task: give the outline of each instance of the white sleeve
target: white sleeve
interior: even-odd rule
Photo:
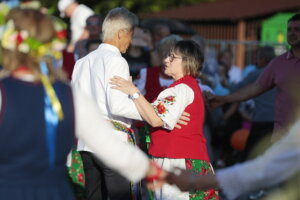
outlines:
[[[135,182],[145,177],[149,167],[149,161],[147,156],[137,147],[120,141],[119,137],[113,133],[113,128],[111,124],[106,120],[94,102],[78,90],[73,90],[75,113],[75,124],[76,136],[82,140],[92,149],[96,156],[108,166],[116,170],[121,174],[130,180]]]
[[[73,87],[82,91],[86,93],[87,95],[92,96],[89,85],[90,83],[89,78],[90,80],[90,75],[91,73],[89,71],[90,67],[90,63],[88,59],[87,58],[83,58],[76,61],[72,74],[72,78],[71,83]]]
[[[194,93],[192,89],[188,86],[187,85],[182,83],[182,84],[177,85],[174,87],[169,88],[160,93],[158,97],[152,104],[153,107],[158,116],[163,120],[164,124],[164,128],[171,130],[174,128],[177,122],[185,109],[189,104],[193,102],[194,98]]]
[[[134,83],[142,94],[145,95],[146,93],[145,87],[146,83],[147,72],[147,68],[144,68],[140,70],[140,74],[139,78],[134,81]]]
[[[108,99],[108,105],[112,114],[118,116],[129,118],[131,119],[142,120],[142,118],[139,113],[134,103],[131,99],[128,98],[128,95],[118,90],[114,89],[111,88],[111,84],[107,84],[106,87],[107,101]],[[116,58],[109,61],[110,62],[107,68],[106,67],[107,80],[108,78],[107,83],[109,83],[109,79],[113,77],[114,76],[119,76],[127,80],[129,79],[129,68],[128,64],[125,59],[121,57],[122,58]]]
[[[299,137],[300,129],[300,121],[298,121],[290,130],[288,135],[283,138],[266,151],[263,155],[253,160],[227,168],[219,170],[216,173],[220,188],[224,191],[225,195],[230,199],[234,199],[242,194],[256,189],[268,187],[275,185],[287,179],[288,178],[300,169],[300,141]]]

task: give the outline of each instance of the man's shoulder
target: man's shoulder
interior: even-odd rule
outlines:
[[[273,65],[277,63],[278,62],[286,60],[288,60],[289,52],[288,51],[284,53],[280,55],[279,55],[272,59],[273,60],[269,63],[272,64],[273,64]]]
[[[76,8],[75,12],[79,18],[80,14],[82,16],[80,17],[84,17],[88,18],[85,16],[90,16],[94,14],[94,11],[90,8],[83,4],[79,4]]]

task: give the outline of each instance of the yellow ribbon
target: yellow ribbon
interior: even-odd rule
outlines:
[[[61,104],[57,97],[55,93],[55,91],[50,82],[47,76],[43,75],[40,76],[41,80],[46,92],[49,97],[53,108],[55,112],[56,112],[59,119],[61,121],[63,120],[64,116]]]

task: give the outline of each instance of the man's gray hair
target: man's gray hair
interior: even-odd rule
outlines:
[[[125,8],[123,7],[118,7],[109,11],[103,22],[102,29],[103,34],[102,35],[102,40],[104,41],[110,39],[112,39],[119,30],[123,29],[130,30],[134,28],[134,26],[138,26],[138,19],[136,15]]]

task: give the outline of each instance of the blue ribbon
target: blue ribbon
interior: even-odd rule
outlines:
[[[48,154],[49,155],[48,162],[49,168],[52,169],[55,167],[55,162],[56,148],[56,144],[55,139],[56,141],[56,136],[58,121],[58,117],[56,113],[53,109],[51,103],[50,98],[45,94],[44,102],[45,104],[44,112],[46,129],[46,138]]]
[[[56,136],[58,123],[59,119],[57,114],[53,108],[51,101],[49,97],[46,92],[45,90],[44,93],[44,112],[46,131],[46,139],[48,155],[49,156],[48,161],[48,165],[51,170],[55,167],[56,147]],[[48,69],[46,63],[43,61],[40,62],[40,67],[42,74],[47,75],[48,75]]]

